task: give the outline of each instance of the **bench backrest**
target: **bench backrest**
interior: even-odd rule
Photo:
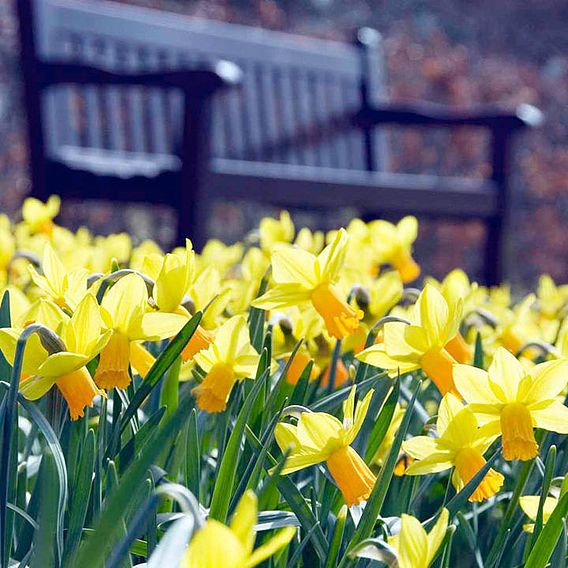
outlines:
[[[140,71],[182,68],[197,62],[226,59],[238,64],[244,73],[242,87],[221,95],[214,101],[212,156],[222,158],[356,169],[367,169],[364,134],[359,131],[333,133],[316,139],[325,129],[320,125],[359,106],[363,91],[370,99],[382,96],[379,46],[365,48],[360,45],[319,40],[243,26],[190,18],[158,11],[97,0],[18,0],[32,3],[35,46],[38,59],[45,61],[64,60],[90,64],[114,71]],[[181,136],[182,94],[161,89],[62,86],[46,93],[42,102],[47,153],[79,148],[105,149],[122,154],[136,153],[173,154]],[[311,144],[281,144],[298,138],[311,139]]]

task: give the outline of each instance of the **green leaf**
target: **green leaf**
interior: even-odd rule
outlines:
[[[197,420],[197,413],[196,409],[192,409],[187,428],[187,441],[186,445],[187,451],[185,460],[186,466],[186,484],[188,489],[199,499],[200,490],[201,468],[201,457],[199,436]]]
[[[524,568],[543,568],[547,565],[554,550],[560,538],[565,525],[564,523],[568,512],[568,494],[565,494],[559,501],[552,514],[543,529],[533,547]]]
[[[181,368],[182,360],[181,356],[178,356],[167,371],[162,386],[161,393],[160,406],[166,407],[166,417],[170,417],[176,410],[178,406],[179,388],[179,376]]]
[[[255,380],[254,387],[247,397],[239,413],[236,421],[221,459],[221,463],[215,483],[210,508],[210,518],[217,520],[224,523],[227,519],[229,505],[235,482],[237,468],[241,452],[243,436],[249,415],[255,401],[269,375],[269,369],[267,369],[259,379]]]
[[[55,568],[58,564],[56,552],[56,538],[58,518],[57,509],[58,505],[57,478],[57,469],[54,456],[48,447],[43,453],[42,464],[38,478],[41,488],[41,495],[38,524],[34,539],[34,550],[29,568]]]
[[[83,445],[76,479],[71,496],[67,537],[65,547],[63,563],[73,555],[76,549],[79,544],[87,513],[93,479],[93,473],[95,462],[95,436],[94,431],[90,429]]]
[[[369,437],[369,441],[365,455],[365,462],[369,464],[376,454],[387,432],[392,420],[396,407],[399,398],[400,388],[399,382],[396,382],[387,399],[384,403],[379,413],[378,417]]]
[[[166,372],[174,363],[193,335],[199,324],[203,313],[198,311],[183,327],[177,335],[172,339],[164,350],[156,360],[152,366],[146,377],[132,398],[122,418],[121,433],[125,430],[129,421],[136,413],[142,403],[159,382]]]
[[[148,469],[161,453],[172,441],[179,431],[184,425],[189,416],[182,401],[176,413],[169,419],[163,422],[160,427],[151,432],[149,439],[137,458],[131,464],[121,479],[120,484],[111,497],[106,499],[103,509],[94,526],[95,532],[81,546],[77,555],[71,565],[77,568],[88,566],[94,568],[102,568],[104,564],[109,551],[120,536],[120,522],[123,518],[130,505],[133,492],[141,486],[146,478]]]

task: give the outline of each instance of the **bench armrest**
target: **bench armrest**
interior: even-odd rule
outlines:
[[[242,73],[238,66],[227,61],[220,60],[216,62],[200,64],[186,69],[149,72],[112,71],[88,65],[65,62],[43,62],[38,65],[39,82],[43,88],[64,84],[87,85],[126,85],[152,87],[169,87],[182,89],[185,93],[198,94],[206,96],[220,89],[234,86],[239,84]]]
[[[477,126],[493,130],[502,129],[511,131],[524,128],[537,126],[542,124],[544,117],[543,113],[535,107],[527,104],[519,105],[512,111],[507,112],[497,107],[482,107],[468,111],[453,110],[445,106],[429,103],[402,104],[390,103],[369,105],[356,112],[353,118],[355,125],[359,127],[368,128],[381,124],[389,124],[414,126],[419,125],[437,127]]]

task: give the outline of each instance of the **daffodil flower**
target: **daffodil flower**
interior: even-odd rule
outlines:
[[[452,482],[456,491],[460,491],[486,463],[483,455],[498,435],[488,435],[486,431],[478,427],[477,421],[471,409],[463,405],[453,394],[447,394],[441,401],[436,427],[439,438],[427,436],[417,436],[403,443],[403,450],[416,460],[406,469],[406,475],[420,475],[439,472],[455,467],[452,477]],[[494,495],[502,485],[505,478],[491,468],[468,500],[473,501],[481,501]]]
[[[60,197],[52,195],[45,204],[36,198],[30,197],[25,199],[22,208],[22,215],[24,223],[32,234],[43,233],[49,236],[51,235],[54,227],[53,219],[59,214],[60,208]]]
[[[55,385],[60,390],[68,405],[71,418],[75,420],[84,415],[84,407],[93,405],[94,396],[106,394],[94,382],[85,365],[103,349],[109,338],[110,332],[104,329],[99,307],[93,295],[87,293],[69,320],[62,322],[61,337],[64,349],[52,352],[47,351],[37,334],[31,335],[25,346],[20,391],[26,399],[35,400],[43,396]],[[13,364],[17,342],[21,331],[13,328],[0,329],[0,348],[10,363]]]
[[[527,523],[523,525],[523,529],[530,534],[534,531],[534,523],[537,517],[540,499],[540,495],[521,496],[519,502],[524,513],[530,518],[533,523]],[[543,525],[547,523],[559,502],[559,498],[552,496],[547,496],[544,501],[542,519]]]
[[[465,365],[456,365],[453,370],[457,389],[468,403],[480,423],[502,434],[503,454],[506,460],[522,459],[527,460],[534,458],[538,452],[538,446],[533,431],[535,427],[568,435],[568,409],[557,397],[564,389],[568,380],[568,360],[562,359],[539,364],[527,371],[509,351],[501,347],[496,352],[488,371]]]
[[[254,377],[259,361],[259,355],[251,344],[246,318],[242,316],[234,316],[218,329],[213,343],[206,349],[195,354],[194,361],[207,374],[202,383],[193,389],[193,393],[197,400],[198,407],[211,413],[224,411],[232,389],[236,381]]]
[[[286,245],[277,246],[273,249],[272,258],[273,279],[277,285],[251,304],[256,307],[270,310],[303,305],[310,302],[324,320],[328,333],[338,339],[342,339],[357,330],[363,311],[351,307],[340,296],[337,289],[334,285],[338,280],[345,261],[348,239],[346,232],[342,228],[337,234],[333,242],[324,249],[317,257],[304,250]]]
[[[42,262],[42,266],[43,274],[39,274],[33,266],[29,265],[29,271],[33,281],[41,290],[59,306],[70,311],[74,310],[79,302],[87,292],[87,283],[88,271],[82,268],[71,271],[67,270],[55,252],[50,243],[46,243],[43,253]]]
[[[230,525],[228,526],[210,518],[203,528],[199,529],[190,542],[184,558],[180,564],[180,568],[252,568],[263,562],[288,545],[296,533],[296,529],[292,527],[283,528],[258,548],[254,550],[255,534],[255,524],[257,520],[257,499],[254,493],[249,490],[243,496],[238,504]]]
[[[129,364],[131,363],[143,377],[153,362],[147,350],[141,345],[140,341],[153,341],[170,337],[176,334],[188,319],[184,316],[149,310],[147,286],[139,274],[128,274],[120,279],[105,293],[101,305],[101,312],[106,328],[112,331],[108,342],[101,354],[95,377],[97,385],[107,390],[115,387],[126,388],[130,383]]]
[[[387,370],[392,377],[399,373],[404,373],[422,369],[433,381],[442,395],[451,392],[458,395],[454,385],[452,370],[455,360],[446,349],[447,343],[457,335],[462,314],[462,305],[460,301],[452,310],[442,295],[432,285],[427,284],[412,309],[410,318],[411,325],[395,322],[384,324],[384,343],[373,345],[356,356],[365,363]]]
[[[368,225],[373,235],[373,244],[378,251],[380,262],[390,264],[399,272],[404,283],[413,282],[420,274],[420,267],[415,261],[412,256],[412,246],[417,237],[418,227],[418,223],[416,218],[412,216],[407,216],[402,219],[395,225],[387,221],[382,220],[374,221]]]
[[[259,237],[261,249],[267,253],[270,253],[274,246],[280,243],[289,243],[293,240],[295,232],[295,227],[288,211],[281,211],[279,219],[266,217],[261,220],[259,227]]]
[[[412,516],[405,514],[401,515],[401,529],[399,534],[388,538],[388,544],[396,551],[399,568],[429,568],[433,561],[444,539],[448,526],[449,515],[448,510],[444,508],[430,533],[426,532],[419,520]]]
[[[354,386],[343,406],[343,423],[330,414],[318,412],[314,413],[306,412],[302,413],[296,426],[286,423],[279,423],[275,430],[275,438],[282,451],[291,450],[281,474],[288,474],[325,461],[327,466],[343,495],[347,506],[356,505],[369,498],[376,479],[367,465],[351,445],[363,424],[373,393],[372,389],[355,409],[355,397],[356,387]]]

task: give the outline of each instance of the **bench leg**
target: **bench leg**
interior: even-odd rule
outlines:
[[[197,97],[186,96],[184,118],[183,148],[181,153],[182,161],[181,187],[179,196],[177,244],[183,246],[187,237],[191,239],[195,249],[200,252],[206,241],[207,235],[208,212],[206,190],[207,170],[209,166],[210,150],[210,103],[207,97]]]

